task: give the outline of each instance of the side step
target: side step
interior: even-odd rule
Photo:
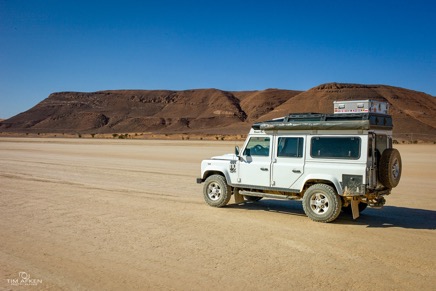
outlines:
[[[285,195],[272,194],[266,193],[254,192],[242,190],[239,190],[239,194],[242,195],[254,196],[258,197],[262,197],[278,199],[291,200],[296,200],[301,198],[297,196]]]

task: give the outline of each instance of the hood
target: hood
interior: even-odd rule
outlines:
[[[216,160],[236,160],[237,158],[235,154],[224,154],[226,155],[216,156],[211,158],[211,159]]]

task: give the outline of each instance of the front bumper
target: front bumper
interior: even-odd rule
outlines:
[[[197,184],[200,184],[204,182],[205,181],[201,178],[197,178],[196,180]]]

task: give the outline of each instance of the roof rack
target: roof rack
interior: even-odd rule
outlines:
[[[263,122],[259,122],[252,125],[252,129],[263,130],[280,130],[278,129],[289,130],[322,129],[334,129],[338,130],[357,129],[375,129],[392,130],[393,126],[391,115],[376,113],[352,113],[334,114],[312,113],[292,113],[284,117]]]

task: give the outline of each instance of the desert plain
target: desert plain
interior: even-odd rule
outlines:
[[[334,223],[326,224],[313,222],[305,216],[300,201],[284,201],[265,199],[258,202],[236,205],[232,202],[226,207],[218,209],[207,206],[202,198],[202,186],[194,183],[200,172],[200,161],[211,156],[232,152],[234,147],[242,142],[216,141],[112,140],[41,138],[0,138],[0,290],[436,290],[436,201],[433,193],[436,188],[436,144],[398,145],[403,161],[402,181],[386,199],[387,203],[382,210],[367,208],[356,221],[344,213]],[[13,285],[24,280],[33,284]]]

